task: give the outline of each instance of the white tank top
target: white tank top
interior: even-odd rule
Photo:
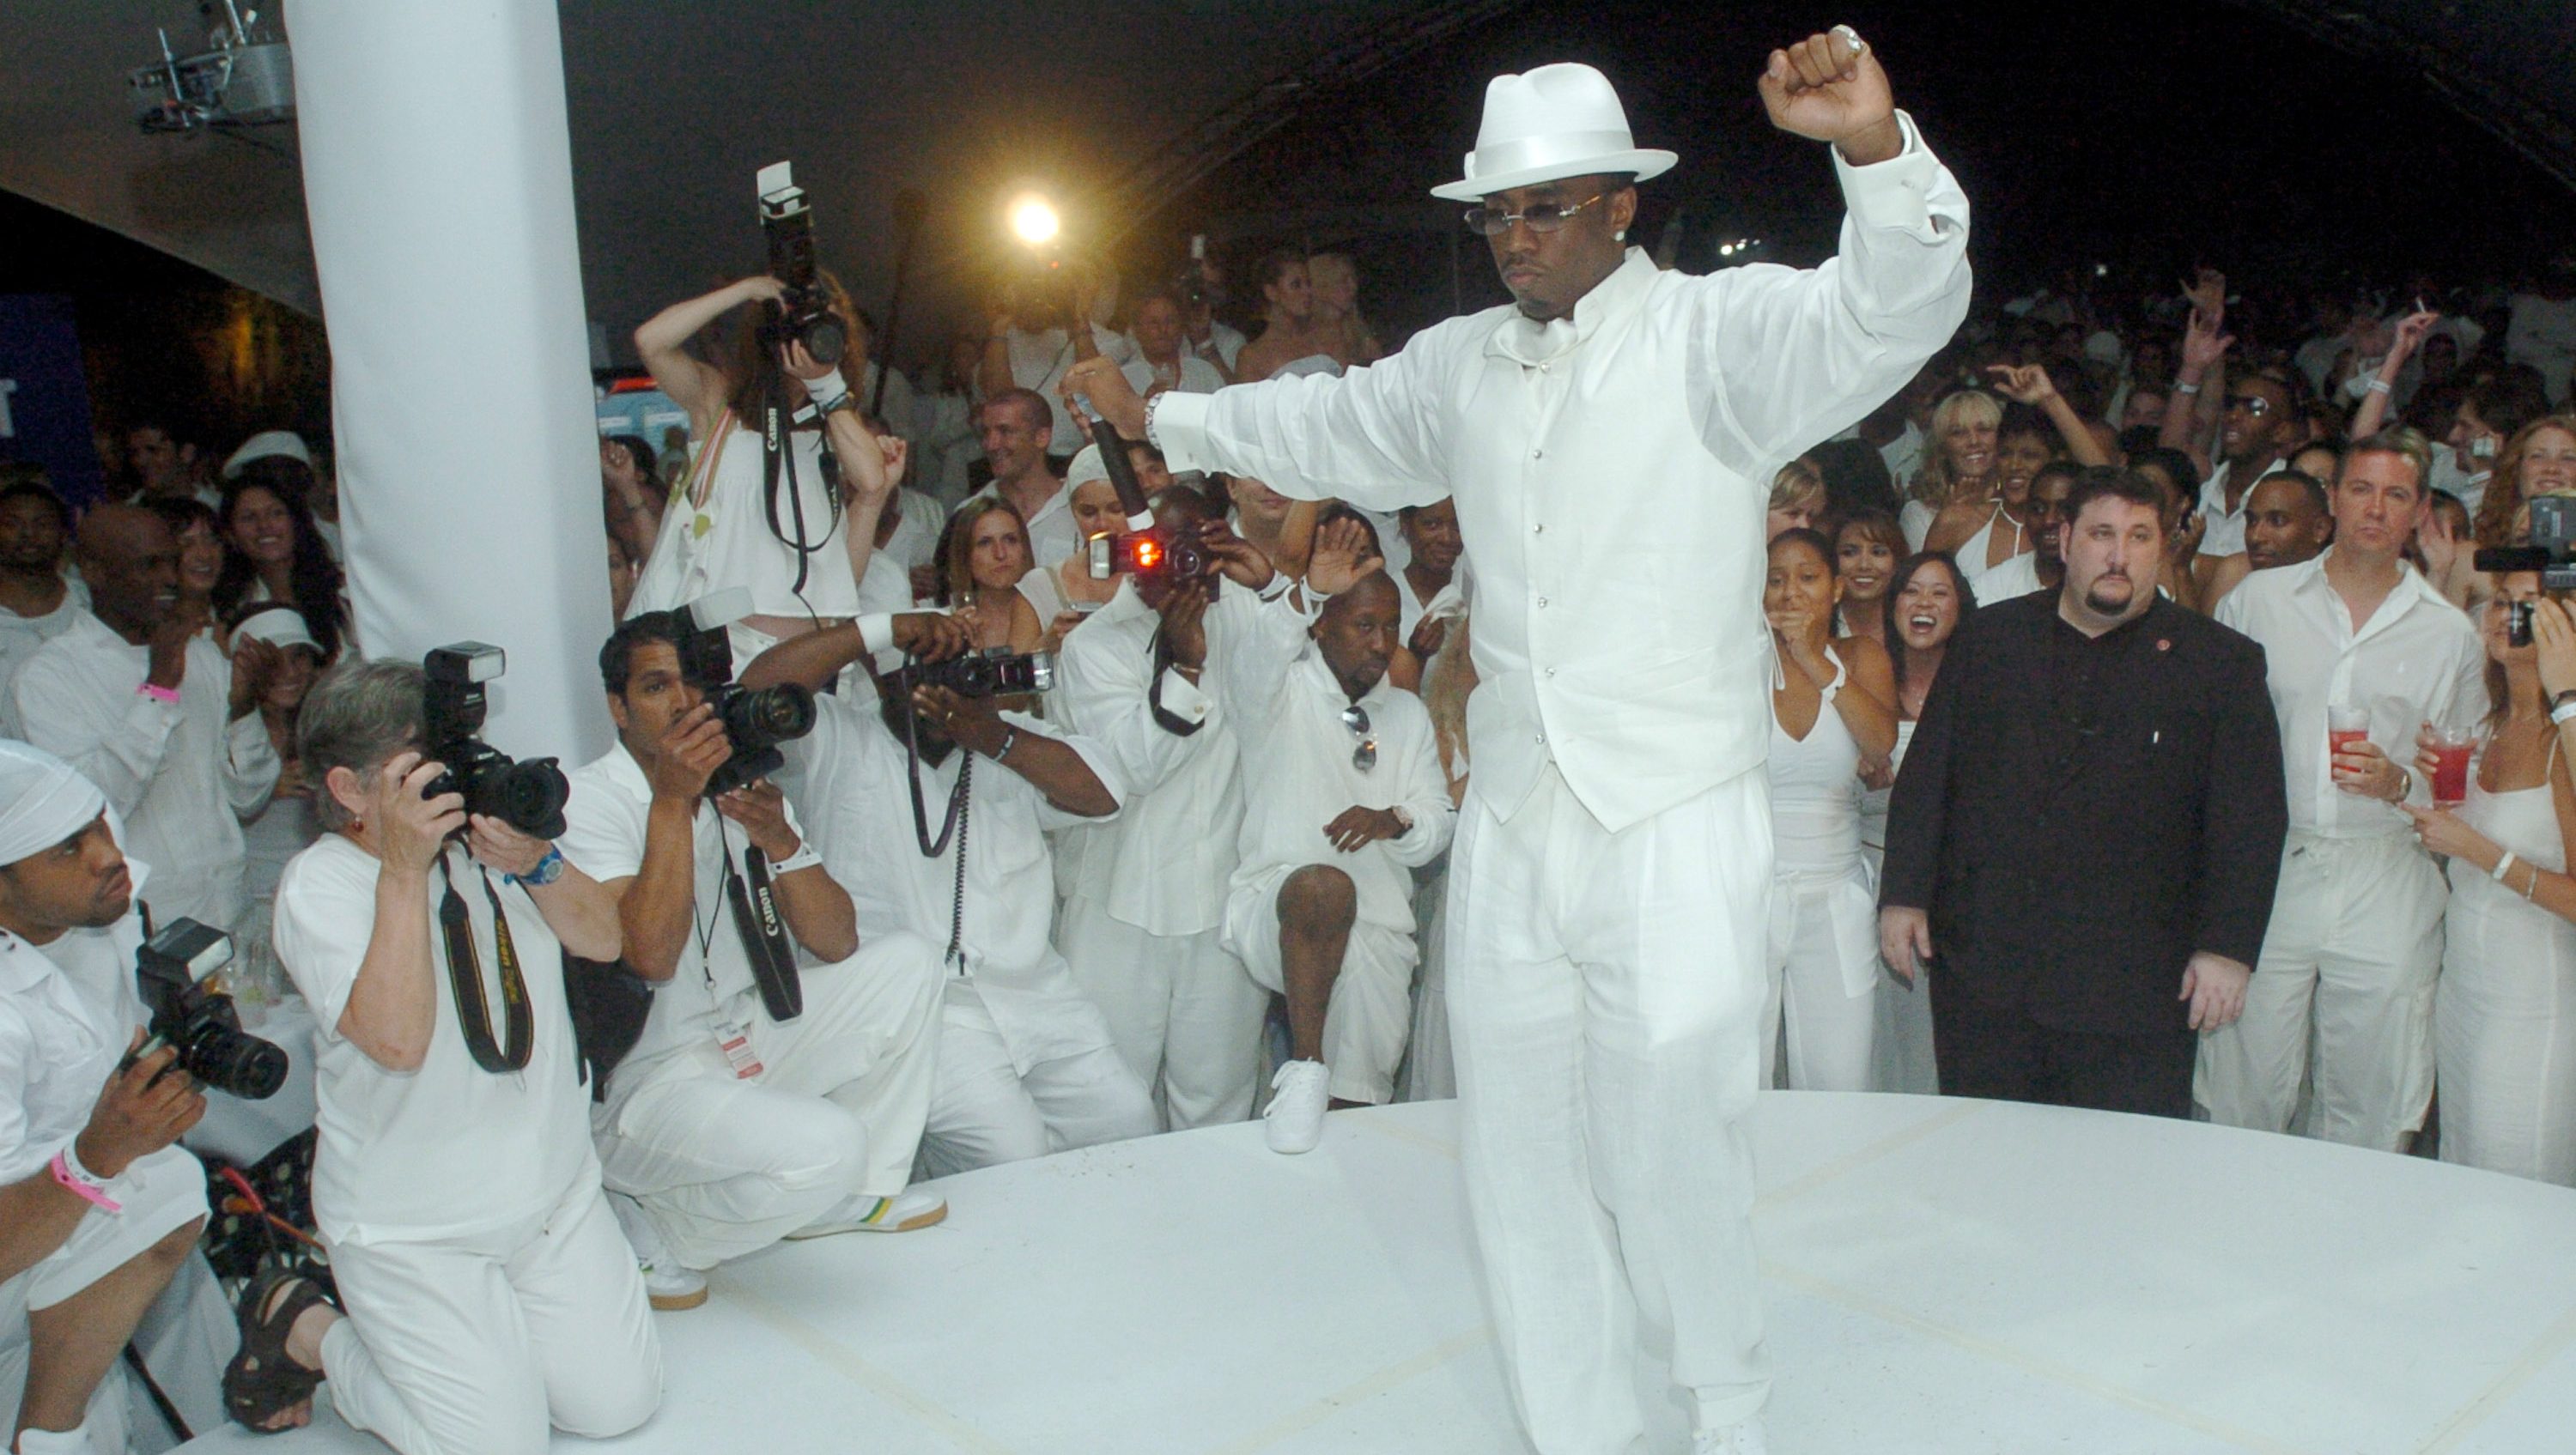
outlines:
[[[680,606],[715,590],[738,587],[751,591],[753,614],[797,618],[847,618],[860,614],[858,584],[849,567],[845,525],[834,511],[821,466],[821,435],[810,430],[789,433],[796,472],[794,498],[804,511],[801,532],[791,503],[785,459],[780,464],[777,531],[769,525],[763,447],[757,428],[737,422],[729,411],[702,446],[689,478],[666,508],[662,527],[630,601],[628,615]],[[781,539],[782,534],[803,541],[804,585],[797,590],[799,552]]]
[[[1988,556],[1994,531],[2006,518],[2003,506],[1999,502],[1987,521],[1954,552],[1954,559],[1972,578],[1993,569],[1998,569],[2001,563],[1990,565]],[[2012,526],[2017,556],[2030,548],[2025,526],[2016,523]]]
[[[1824,689],[1815,722],[1803,738],[1793,738],[1780,726],[1776,705],[1771,715],[1770,749],[1767,764],[1771,793],[1776,869],[1798,873],[1846,871],[1860,862],[1860,812],[1862,786],[1858,777],[1859,751],[1832,702],[1847,680],[1847,667],[1829,646],[1827,652],[1837,668],[1834,680]]]
[[[2525,862],[2553,873],[2566,871],[2565,849],[2550,780],[2530,788],[2489,792],[2471,772],[2467,798],[2455,812],[2462,821]],[[2448,874],[2455,895],[2454,912],[2468,907],[2487,914],[2513,913],[2564,927],[2563,923],[2463,859],[2452,859]],[[2553,736],[2550,763],[2554,767],[2558,747]]]

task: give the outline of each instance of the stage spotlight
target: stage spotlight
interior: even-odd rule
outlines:
[[[1009,204],[1008,219],[1010,229],[1021,242],[1031,247],[1043,247],[1056,241],[1061,231],[1061,220],[1055,208],[1043,197],[1033,193],[1023,195]]]
[[[1731,243],[1725,243],[1720,246],[1718,250],[1721,257],[1731,257],[1735,251],[1735,245]]]

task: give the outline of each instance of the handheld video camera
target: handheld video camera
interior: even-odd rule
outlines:
[[[681,676],[711,702],[733,748],[732,755],[709,778],[706,790],[710,795],[732,791],[780,771],[786,763],[778,745],[808,735],[817,720],[812,692],[792,682],[754,690],[735,685],[727,624],[749,613],[750,593],[739,587],[711,593],[676,610],[682,630],[679,652]]]
[[[1089,427],[1121,506],[1128,516],[1128,530],[1095,536],[1088,543],[1088,570],[1093,579],[1104,580],[1123,573],[1137,577],[1140,583],[1185,581],[1209,574],[1214,561],[1194,532],[1176,531],[1154,523],[1126,444],[1107,421],[1095,419]]]
[[[2474,565],[2479,571],[2491,574],[2534,572],[2540,574],[2545,592],[2576,591],[2576,498],[2557,496],[2534,496],[2528,501],[2529,525],[2527,545],[2485,548],[2475,552]],[[2511,604],[2507,641],[2516,647],[2532,644],[2532,604],[2527,601]]]
[[[131,1059],[140,1059],[167,1045],[178,1049],[173,1065],[204,1085],[250,1100],[266,1099],[281,1089],[290,1068],[286,1052],[275,1044],[242,1031],[233,1002],[213,977],[233,960],[231,937],[191,919],[179,918],[155,933],[137,952],[137,988],[149,1015],[148,1040]]]
[[[479,739],[487,709],[484,684],[503,675],[507,662],[501,647],[466,640],[430,650],[425,656],[423,752],[446,769],[424,789],[424,798],[458,792],[468,812],[500,819],[519,831],[541,839],[559,838],[567,828],[563,812],[570,786],[554,757],[518,761]]]
[[[844,323],[829,307],[829,296],[820,284],[810,208],[805,193],[792,182],[792,164],[783,161],[760,169],[756,181],[761,222],[767,246],[768,273],[784,285],[786,292],[772,307],[771,317],[762,325],[762,341],[774,349],[800,343],[816,362],[835,367],[845,356],[847,341]]]
[[[985,697],[1050,691],[1055,684],[1055,657],[1048,653],[1013,654],[1005,647],[996,647],[938,662],[912,663],[903,670],[909,687],[940,686],[966,697]]]

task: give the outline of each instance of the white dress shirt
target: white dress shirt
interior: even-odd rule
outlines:
[[[873,703],[822,695],[813,732],[784,746],[789,765],[778,781],[811,820],[811,844],[852,898],[861,938],[909,931],[944,949],[957,926],[964,965],[1021,1075],[1035,1064],[1098,1048],[1097,1012],[1070,1020],[1056,1011],[1059,1002],[1083,999],[1051,938],[1055,898],[1045,829],[1098,822],[1056,809],[1033,784],[992,759],[975,759],[965,822],[938,856],[923,856],[917,843],[905,745],[889,731]],[[1022,734],[1065,742],[1084,758],[1114,798],[1125,793],[1111,758],[1096,745],[1022,714],[1005,712],[1004,719]],[[936,766],[922,763],[918,782],[931,832],[936,834],[968,753],[960,748]],[[962,836],[966,860],[961,903],[958,858]]]
[[[185,915],[220,929],[233,929],[245,907],[243,818],[259,812],[275,783],[281,767],[258,711],[230,719],[231,668],[220,650],[202,638],[188,642],[179,703],[167,703],[139,692],[149,672],[149,648],[129,643],[92,614],[87,614],[34,653],[10,685],[13,712],[30,742],[57,754],[98,785],[126,825],[122,841],[131,854],[158,866],[151,903],[159,924]]]
[[[1479,793],[1504,817],[1516,812],[1553,762],[1580,803],[1613,832],[1760,766],[1768,748],[1770,638],[1759,608],[1765,558],[1761,527],[1772,469],[1881,404],[1951,337],[1969,305],[1965,196],[1900,115],[1907,142],[1899,156],[1858,169],[1834,157],[1849,209],[1837,257],[1810,271],[1751,265],[1700,278],[1660,270],[1637,248],[1564,319],[1541,324],[1506,306],[1436,324],[1382,362],[1335,377],[1313,376],[1199,395],[1158,395],[1149,430],[1174,469],[1237,470],[1301,498],[1341,497],[1383,511],[1453,495],[1480,586],[1473,649],[1482,685],[1469,704]]]
[[[1053,411],[1053,428],[1047,452],[1057,456],[1069,456],[1091,441],[1059,400],[1059,385],[1076,358],[1067,333],[1061,326],[1030,334],[1014,327],[1007,332],[1007,347],[1013,380],[1016,386],[1033,390],[1047,399]],[[1123,367],[1136,354],[1136,347],[1127,336],[1092,323],[1093,343],[1101,354]]]
[[[1122,372],[1133,389],[1141,395],[1159,387],[1190,393],[1212,393],[1225,386],[1226,380],[1214,365],[1186,352],[1180,355],[1175,368],[1166,370],[1151,364],[1141,354],[1122,366]]]
[[[2246,516],[2253,488],[2250,482],[2232,512],[2228,507],[2227,498],[2231,466],[2223,459],[2200,489],[2200,510],[2207,525],[2197,554],[2205,556],[2226,556],[2245,551]],[[2254,474],[2257,483],[2268,474],[2287,467],[2287,459],[2277,459]]]
[[[1059,682],[1051,708],[1070,729],[1092,739],[1114,762],[1129,791],[1118,823],[1078,823],[1059,837],[1066,893],[1100,900],[1111,917],[1155,934],[1175,937],[1216,929],[1222,922],[1243,808],[1236,724],[1247,714],[1232,686],[1245,678],[1260,679],[1260,669],[1238,670],[1248,653],[1271,652],[1285,666],[1262,623],[1274,614],[1297,618],[1284,599],[1268,602],[1228,581],[1204,616],[1209,681],[1204,689],[1169,667],[1160,673],[1159,701],[1169,715],[1201,725],[1196,733],[1174,734],[1155,720],[1151,698],[1156,686],[1153,643],[1160,619],[1126,580],[1109,602],[1066,637],[1059,653]]]
[[[577,1186],[600,1179],[587,1115],[590,1102],[567,1008],[559,942],[526,890],[496,871],[488,880],[506,913],[535,1025],[531,1059],[519,1072],[488,1073],[473,1061],[460,1028],[443,937],[434,927],[443,890],[437,869],[428,873],[429,909],[416,931],[427,940],[436,1020],[422,1065],[404,1073],[384,1068],[344,1035],[340,1027],[374,932],[379,861],[339,833],[328,833],[288,865],[278,893],[273,940],[280,960],[315,1013],[314,1056],[320,1134],[314,1169],[314,1208],[322,1229],[331,1240],[462,1238],[518,1224],[535,1208],[556,1206]],[[443,849],[488,988],[499,974],[493,917],[481,876],[461,846]],[[498,995],[488,991],[495,1039],[506,1033]]]
[[[1263,710],[1248,717],[1242,727],[1245,807],[1235,885],[1257,882],[1279,870],[1323,863],[1345,871],[1357,891],[1357,921],[1410,935],[1416,930],[1411,870],[1429,863],[1449,844],[1455,817],[1428,714],[1416,696],[1381,680],[1358,700],[1377,748],[1373,767],[1363,771],[1354,760],[1363,738],[1342,720],[1351,702],[1318,649],[1310,646],[1286,672],[1271,675],[1272,690]],[[1344,853],[1334,847],[1323,828],[1350,806],[1403,810],[1412,825],[1405,833]]]
[[[2311,561],[2252,572],[2222,600],[2215,620],[2252,638],[2265,649],[2268,684],[2280,726],[2290,830],[2336,838],[2390,838],[2411,830],[2412,821],[2394,805],[2336,788],[2327,747],[2327,708],[2343,704],[2368,708],[2372,743],[2398,765],[2412,764],[2421,723],[2468,731],[2486,717],[2485,652],[2476,628],[2411,566],[2403,566],[2399,583],[2359,630],[2324,571],[2331,549]],[[2412,801],[2428,802],[2427,785],[2410,771]]]
[[[0,1184],[15,1183],[35,1173],[86,1127],[104,1087],[145,1015],[134,981],[135,954],[143,938],[138,914],[132,912],[104,929],[71,929],[42,948],[0,929]],[[128,862],[139,882],[141,866]]]
[[[875,555],[884,556],[907,572],[933,563],[947,514],[936,501],[919,491],[904,486],[899,491],[899,520],[885,545],[877,549]],[[861,610],[872,609],[863,598]],[[866,587],[863,579],[860,593],[865,597]]]
[[[24,739],[24,730],[17,725],[7,690],[19,667],[46,642],[64,633],[88,612],[90,598],[85,583],[66,577],[64,598],[52,612],[30,617],[0,606],[0,735]]]

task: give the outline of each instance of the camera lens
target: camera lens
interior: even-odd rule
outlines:
[[[738,749],[764,747],[802,737],[811,731],[817,715],[811,693],[795,685],[780,685],[767,688],[739,691],[726,703],[723,715],[729,735]]]
[[[569,782],[552,759],[538,759],[490,768],[479,776],[468,804],[473,810],[503,820],[521,832],[549,840],[565,833],[566,824],[562,811],[569,797]]]
[[[845,331],[837,319],[824,315],[809,319],[803,327],[801,340],[807,352],[819,363],[836,366],[844,356],[846,346]]]
[[[195,1080],[246,1100],[263,1100],[275,1094],[284,1084],[289,1068],[288,1056],[280,1046],[254,1036],[221,1027],[209,1027],[190,1044],[178,1061]]]

